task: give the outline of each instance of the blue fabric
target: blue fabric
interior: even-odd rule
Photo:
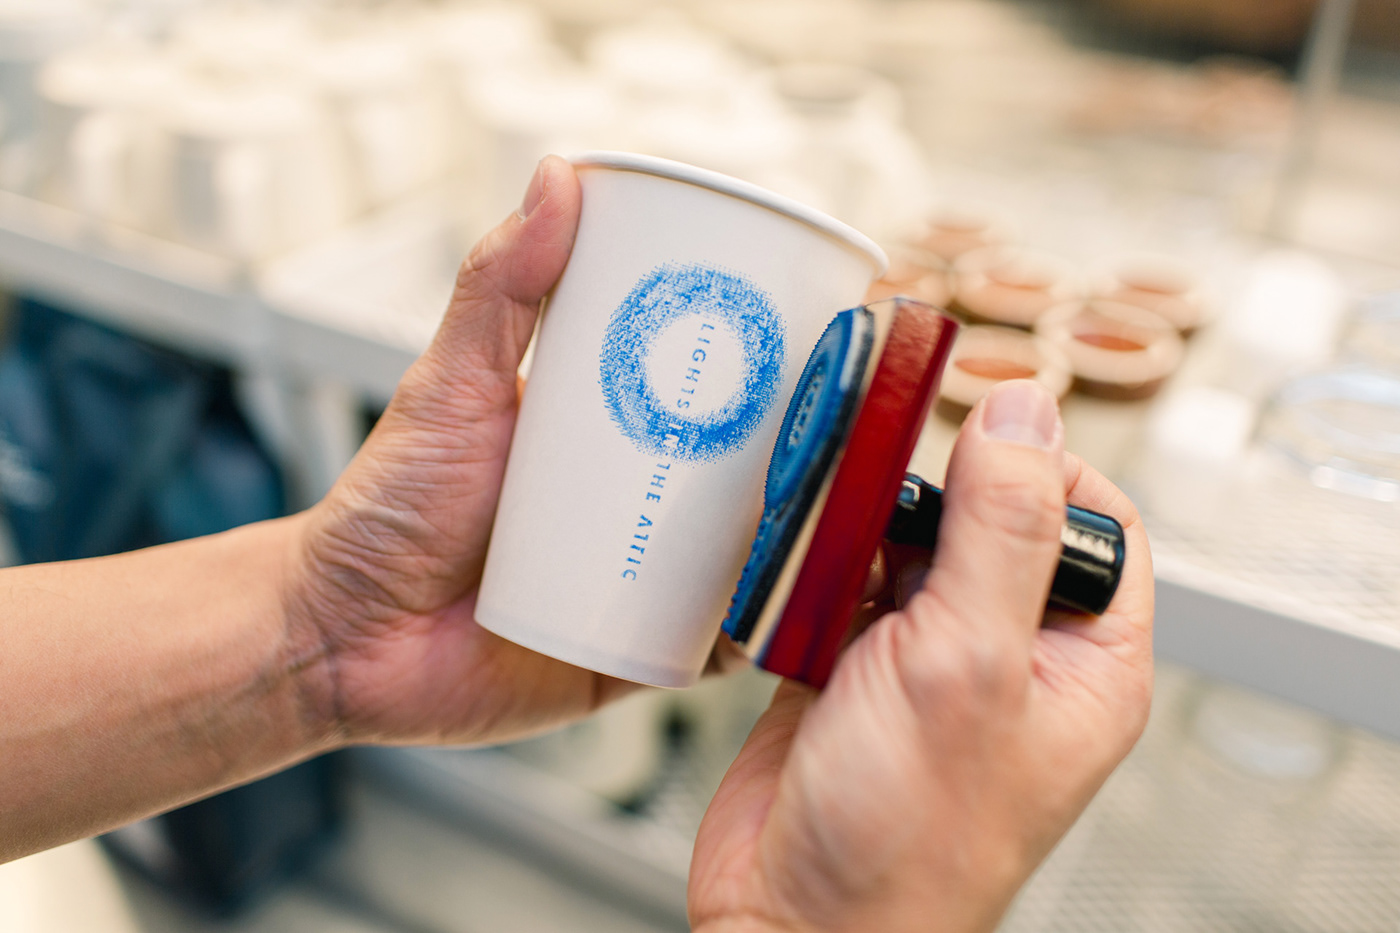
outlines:
[[[282,514],[284,505],[280,475],[268,456],[259,448],[233,402],[228,373],[213,366],[167,352],[142,341],[32,301],[19,302],[13,340],[0,357],[0,500],[22,561],[35,562],[96,556],[215,532]]]

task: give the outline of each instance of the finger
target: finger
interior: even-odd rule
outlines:
[[[399,445],[402,450],[416,450],[427,439],[440,458],[462,464],[503,461],[521,389],[518,368],[530,338],[542,300],[560,276],[568,260],[579,220],[581,195],[576,174],[569,162],[551,155],[540,162],[517,212],[511,214],[478,242],[460,268],[450,305],[429,348],[403,379],[376,433],[406,432],[417,442]]]
[[[1063,465],[1065,486],[1070,504],[1107,515],[1118,521],[1124,530],[1126,550],[1122,578],[1111,605],[1099,621],[1089,617],[1064,613],[1051,614],[1046,626],[1072,630],[1102,645],[1116,647],[1133,654],[1150,656],[1153,618],[1154,586],[1152,562],[1146,533],[1136,509],[1125,494],[1096,470],[1077,456],[1066,453]]]
[[[1064,520],[1063,433],[1055,397],[1034,381],[1018,380],[999,384],[976,407],[963,426],[951,457],[934,562],[923,590],[909,601],[908,610],[915,617],[932,609],[953,622],[976,627],[979,637],[995,637],[999,624],[1019,633],[1028,646],[1041,620],[1061,548],[1060,530]]]
[[[721,632],[718,636],[702,672],[702,676],[723,676],[751,666],[752,662],[740,647],[726,633]]]
[[[884,540],[877,551],[872,563],[861,598],[862,604],[873,603],[894,603],[899,595],[898,588],[906,567],[912,563],[927,567],[932,553],[928,548],[899,544]]]
[[[1062,458],[1062,468],[1067,500],[1070,504],[1106,515],[1116,520],[1126,528],[1140,523],[1139,515],[1134,505],[1120,489],[1075,453],[1065,452]]]
[[[512,391],[500,395],[514,404],[517,371],[532,332],[542,300],[561,275],[573,245],[581,204],[581,192],[572,165],[556,155],[541,160],[518,209],[482,238],[461,266],[450,305],[428,354],[446,379],[482,386],[484,380],[508,385]]]
[[[892,600],[876,601],[862,605],[854,615],[842,651],[846,650],[858,640],[865,632],[890,613],[898,608]]]
[[[567,161],[551,156],[541,162],[520,207],[480,241],[461,268],[450,306],[430,346],[402,379],[392,401],[352,465],[341,477],[336,502],[362,511],[357,522],[372,522],[387,545],[398,540],[403,551],[397,564],[386,552],[375,555],[376,564],[408,565],[398,577],[418,608],[435,608],[469,590],[479,578],[515,422],[518,397],[517,371],[542,300],[565,268],[580,217],[581,195],[576,175]]]
[[[894,595],[894,605],[901,609],[908,605],[914,595],[922,590],[932,566],[932,555],[926,553],[923,558],[910,561],[901,566],[895,578]]]
[[[861,599],[862,603],[877,599],[889,590],[890,582],[888,570],[889,562],[886,550],[890,545],[886,544],[877,549],[871,563]]]

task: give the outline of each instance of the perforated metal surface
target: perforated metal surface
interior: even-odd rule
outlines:
[[[1187,711],[1203,685],[1183,674],[1167,670],[1161,678],[1152,722],[1142,742],[1109,781],[1078,824],[1023,891],[1003,926],[1003,933],[1233,931],[1334,931],[1392,933],[1400,927],[1400,746],[1337,726],[1338,759],[1324,775],[1301,786],[1248,774],[1207,758],[1194,758]]]
[[[1152,541],[1154,562],[1158,575],[1215,594],[1305,620],[1336,627],[1390,646],[1400,647],[1400,503],[1381,502],[1314,485],[1301,468],[1262,448],[1234,475],[1193,482],[1142,467],[1123,483],[1137,502]]]
[[[1400,746],[1296,708],[1244,695],[1171,666],[1160,666],[1152,721],[1142,740],[1019,896],[1002,927],[1003,933],[1204,933],[1247,931],[1341,933],[1396,933],[1400,928]],[[681,897],[689,844],[717,783],[716,763],[726,763],[735,750],[732,740],[716,741],[699,733],[675,745],[652,793],[634,814],[588,806],[558,825],[552,833],[596,839],[622,830],[639,857],[674,872],[674,896]],[[1274,724],[1324,749],[1323,759],[1274,757],[1275,774],[1248,769],[1203,742],[1199,716],[1204,697],[1224,698],[1227,713],[1240,696],[1273,712]],[[549,810],[557,819],[568,810],[526,795],[518,801],[522,808]],[[1246,753],[1259,751],[1248,729],[1237,729],[1229,738]],[[493,794],[521,794],[520,781],[495,782]],[[465,763],[491,753],[455,753]],[[477,768],[474,788],[491,775]]]

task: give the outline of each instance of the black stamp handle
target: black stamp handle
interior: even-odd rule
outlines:
[[[1061,533],[1062,551],[1049,596],[1050,606],[1097,615],[1107,610],[1121,579],[1125,556],[1124,532],[1120,524],[1111,517],[1069,505]],[[942,490],[911,473],[906,475],[885,537],[893,543],[933,549],[937,542],[937,533],[942,510]]]

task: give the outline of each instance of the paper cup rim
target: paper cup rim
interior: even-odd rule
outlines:
[[[577,168],[594,167],[648,174],[704,188],[761,206],[807,225],[863,254],[874,266],[874,280],[882,277],[888,269],[888,259],[885,253],[872,239],[850,226],[818,210],[754,184],[718,172],[663,158],[633,153],[597,150],[578,153],[569,157],[569,162]]]

